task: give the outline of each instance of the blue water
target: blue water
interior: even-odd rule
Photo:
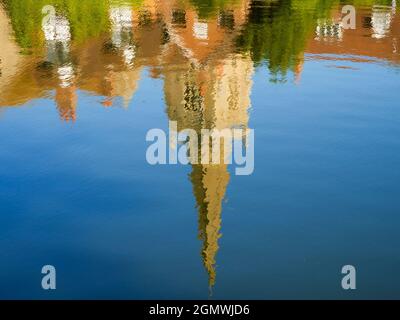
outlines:
[[[268,72],[260,67],[254,76],[250,127],[255,128],[256,140],[255,174],[247,177],[231,176],[222,215],[222,235],[217,262],[217,279],[212,298],[399,298],[400,279],[399,216],[400,147],[399,76],[398,71],[381,64],[357,64],[357,72],[341,69],[327,69],[323,61],[307,61],[300,86],[292,83],[276,85],[268,83]],[[58,121],[53,101],[46,99],[32,101],[24,108],[8,110],[1,120],[0,185],[1,209],[0,234],[2,261],[0,268],[1,298],[205,298],[209,296],[207,276],[200,262],[200,245],[197,237],[197,216],[187,166],[149,166],[145,158],[147,144],[144,138],[149,127],[166,128],[167,119],[163,109],[162,81],[149,78],[145,72],[138,91],[128,109],[107,110],[95,105],[96,97],[79,92],[79,121],[71,125]],[[356,265],[358,289],[350,293],[341,289],[341,267],[347,264]],[[41,266],[51,264],[57,267],[57,291],[46,292],[41,289]]]

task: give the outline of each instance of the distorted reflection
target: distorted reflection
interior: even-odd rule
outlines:
[[[206,7],[200,5],[198,1],[100,1],[76,10],[78,1],[49,1],[3,0],[0,12],[1,44],[0,107],[21,106],[33,99],[47,96],[55,90],[54,98],[62,120],[77,120],[78,90],[98,95],[104,107],[111,107],[121,100],[124,107],[134,107],[132,101],[144,68],[149,68],[151,77],[162,79],[168,119],[178,123],[178,130],[190,128],[199,133],[204,129],[247,128],[249,124],[249,113],[253,74],[258,66],[270,68],[271,82],[287,82],[293,75],[293,80],[300,84],[305,58],[310,53],[317,59],[329,59],[328,54],[341,55],[342,60],[364,61],[367,56],[399,65],[400,59],[397,49],[397,40],[400,35],[400,24],[395,1],[380,1],[376,6],[367,0],[359,2],[356,30],[344,30],[339,20],[341,8],[336,0],[312,0],[264,1],[258,0],[218,1]],[[219,247],[218,241],[221,236],[222,207],[230,177],[227,164],[193,165],[190,177],[198,214],[199,237],[202,242],[201,256],[208,274],[210,289],[216,284],[216,258]],[[22,18],[28,14],[38,18],[31,23]],[[49,19],[42,23],[43,15],[50,15]]]
[[[238,55],[232,55],[224,59],[219,59],[198,67],[191,63],[190,59],[179,53],[179,45],[172,42],[168,44],[166,57],[173,57],[175,61],[173,65],[166,61],[163,71],[165,99],[167,106],[168,119],[178,122],[178,131],[185,129],[193,129],[200,134],[202,129],[220,129],[238,127],[247,128],[249,119],[248,109],[250,105],[251,80],[254,69],[251,59]],[[215,262],[218,246],[218,240],[220,236],[222,204],[229,180],[229,173],[226,163],[211,165],[192,165],[192,172],[190,176],[198,210],[199,218],[199,236],[203,243],[202,254],[204,264],[209,274],[209,283],[210,287],[214,286],[216,277]],[[223,149],[225,153],[230,151]],[[221,158],[226,158],[225,154]]]
[[[132,42],[133,22],[132,13],[132,9],[128,6],[116,7],[112,6],[110,10],[110,18],[112,25],[112,42],[115,47],[122,50],[125,62],[127,66],[130,66],[135,56],[135,47]]]
[[[321,41],[332,41],[336,40],[338,41],[342,40],[343,36],[342,26],[341,23],[334,20],[326,20],[324,21],[319,21],[316,30],[316,40]]]
[[[372,16],[371,20],[373,31],[373,37],[379,39],[384,38],[390,30],[390,26],[392,21],[392,18],[395,13],[396,2],[392,1],[392,6],[380,5],[374,5],[372,8]]]
[[[77,100],[74,83],[74,68],[71,62],[70,51],[71,34],[69,21],[63,16],[57,14],[54,7],[50,6],[45,6],[41,12],[46,15],[42,22],[42,30],[44,34],[46,50],[47,54],[46,61],[40,66],[46,69],[55,67],[58,80],[55,97],[60,115],[60,117],[66,121],[72,120],[72,121],[76,120],[76,106]]]

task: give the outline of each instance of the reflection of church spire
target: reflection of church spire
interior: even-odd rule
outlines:
[[[221,164],[219,165],[193,165],[192,172],[190,177],[193,187],[193,192],[196,199],[196,205],[198,210],[199,238],[203,243],[201,253],[203,259],[203,263],[209,275],[209,285],[211,289],[215,285],[216,277],[216,272],[215,268],[216,260],[216,255],[219,248],[218,241],[220,237],[222,202],[225,196],[226,190],[229,180],[229,173],[226,165]]]
[[[180,63],[175,60],[174,66],[169,67],[169,63],[165,60],[164,77],[165,81],[164,88],[169,120],[177,121],[178,131],[185,129],[193,129],[200,135],[202,129],[216,129],[220,130],[238,127],[247,128],[248,122],[248,109],[250,105],[251,77],[253,70],[252,60],[248,57],[234,55],[221,61],[210,61],[208,65],[201,67],[196,66],[183,56]],[[218,241],[220,237],[222,205],[230,178],[227,165],[222,162],[217,164],[192,164],[192,170],[190,178],[198,212],[199,237],[202,242],[201,256],[209,278],[209,286],[211,290],[216,283],[216,256],[219,249]],[[180,50],[179,46],[171,45],[172,54],[167,54],[175,59]],[[221,150],[220,159],[224,159],[227,152],[232,150]]]

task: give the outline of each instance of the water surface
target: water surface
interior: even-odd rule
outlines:
[[[340,1],[330,0],[133,1],[1,0],[0,15],[0,253],[0,299],[177,299],[312,299],[400,298],[400,187],[400,67],[400,18],[395,1],[353,0]],[[236,176],[233,165],[150,165],[146,160],[146,133],[153,128],[168,130],[169,121],[177,121],[179,129],[220,129],[237,127],[255,129],[255,172],[249,176]],[[357,290],[347,292],[341,288],[341,267],[349,263],[357,268]],[[57,291],[41,290],[41,267],[49,263],[57,268]],[[353,5],[356,10],[356,29],[345,29],[340,22],[342,6]],[[54,7],[56,29],[44,20]]]

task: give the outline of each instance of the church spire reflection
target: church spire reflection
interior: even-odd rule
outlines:
[[[216,282],[216,258],[219,248],[218,240],[221,236],[220,232],[222,219],[222,203],[225,197],[227,188],[230,178],[226,165],[193,165],[190,176],[190,180],[193,186],[193,191],[196,201],[196,205],[198,212],[198,220],[199,238],[202,242],[201,254],[204,266],[208,274],[210,290],[213,288]]]
[[[250,96],[252,84],[251,80],[254,69],[252,60],[248,57],[237,54],[229,54],[223,57],[214,54],[212,46],[205,53],[201,45],[207,36],[208,42],[212,43],[216,38],[229,39],[224,30],[219,30],[219,35],[213,34],[213,26],[222,18],[216,17],[207,21],[208,29],[204,25],[202,30],[190,34],[181,29],[194,30],[199,27],[197,18],[191,18],[196,12],[185,10],[174,10],[173,15],[174,23],[170,23],[170,33],[175,34],[164,53],[163,70],[165,99],[167,106],[167,113],[170,121],[177,121],[178,131],[185,129],[193,129],[200,135],[202,129],[226,129],[238,127],[247,128],[249,119]],[[222,236],[221,231],[223,202],[226,197],[227,189],[231,177],[227,165],[222,161],[216,164],[191,164],[192,169],[189,178],[192,185],[198,216],[198,236],[202,243],[201,250],[201,257],[208,276],[208,283],[211,291],[216,283],[217,273],[217,256],[219,249],[219,240]],[[229,150],[223,149],[220,159],[224,159]]]

